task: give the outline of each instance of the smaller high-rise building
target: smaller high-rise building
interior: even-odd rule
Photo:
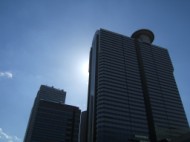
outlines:
[[[42,85],[39,90],[37,95],[32,109],[25,136],[24,142],[78,142],[78,134],[79,130],[80,114],[81,112],[79,108],[77,107],[64,104],[65,102],[66,92],[62,90],[56,89],[54,87],[50,87],[43,85]]]

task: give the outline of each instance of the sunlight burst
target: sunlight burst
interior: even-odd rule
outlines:
[[[86,77],[88,77],[89,74],[88,69],[89,71],[89,66],[88,62],[84,62],[81,66],[81,70],[83,75]]]

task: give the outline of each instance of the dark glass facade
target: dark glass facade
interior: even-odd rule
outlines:
[[[56,89],[55,88],[42,85],[39,90],[36,98],[34,104],[31,114],[26,133],[24,142],[78,142],[79,125],[80,119],[80,114],[81,112],[78,107],[76,107],[64,104],[64,102],[66,94],[67,93],[62,90]]]
[[[154,40],[153,33],[144,29],[144,31],[148,36],[137,33],[132,38],[102,29],[100,29],[95,33],[90,54],[89,87],[88,94],[87,123],[88,134],[87,135],[88,142],[128,142],[136,140],[149,141],[155,142],[164,138],[171,138],[181,134],[188,128],[188,124],[173,74],[173,68],[167,49],[155,46],[150,43]]]

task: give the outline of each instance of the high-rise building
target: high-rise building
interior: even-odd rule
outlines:
[[[90,53],[89,84],[87,111],[87,138],[88,142],[128,142],[132,141],[155,142],[168,138],[170,139],[185,133],[189,127],[173,74],[174,69],[167,49],[152,44],[155,35],[150,31],[146,29],[139,30],[129,37],[102,29],[100,29],[95,33]]]
[[[32,109],[25,136],[24,142],[78,142],[79,123],[80,121],[80,112],[81,112],[78,107],[76,107],[64,104],[65,102],[66,93],[65,91],[42,85],[39,90],[37,95]]]

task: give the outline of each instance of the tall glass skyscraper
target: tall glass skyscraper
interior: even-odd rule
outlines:
[[[80,114],[81,112],[78,107],[67,105],[65,103],[66,92],[62,90],[56,89],[54,87],[44,86],[46,85],[41,85],[40,90],[39,90],[37,95],[32,109],[25,136],[24,142],[78,142],[79,125],[80,119]]]
[[[189,127],[173,74],[174,70],[171,61],[168,50],[152,44],[154,39],[154,35],[151,31],[144,29],[137,31],[130,37],[126,36],[102,29],[100,29],[95,33],[90,54],[89,84],[88,95],[87,120],[87,142],[128,142],[132,141],[155,142],[167,138],[172,139],[186,132]]]

